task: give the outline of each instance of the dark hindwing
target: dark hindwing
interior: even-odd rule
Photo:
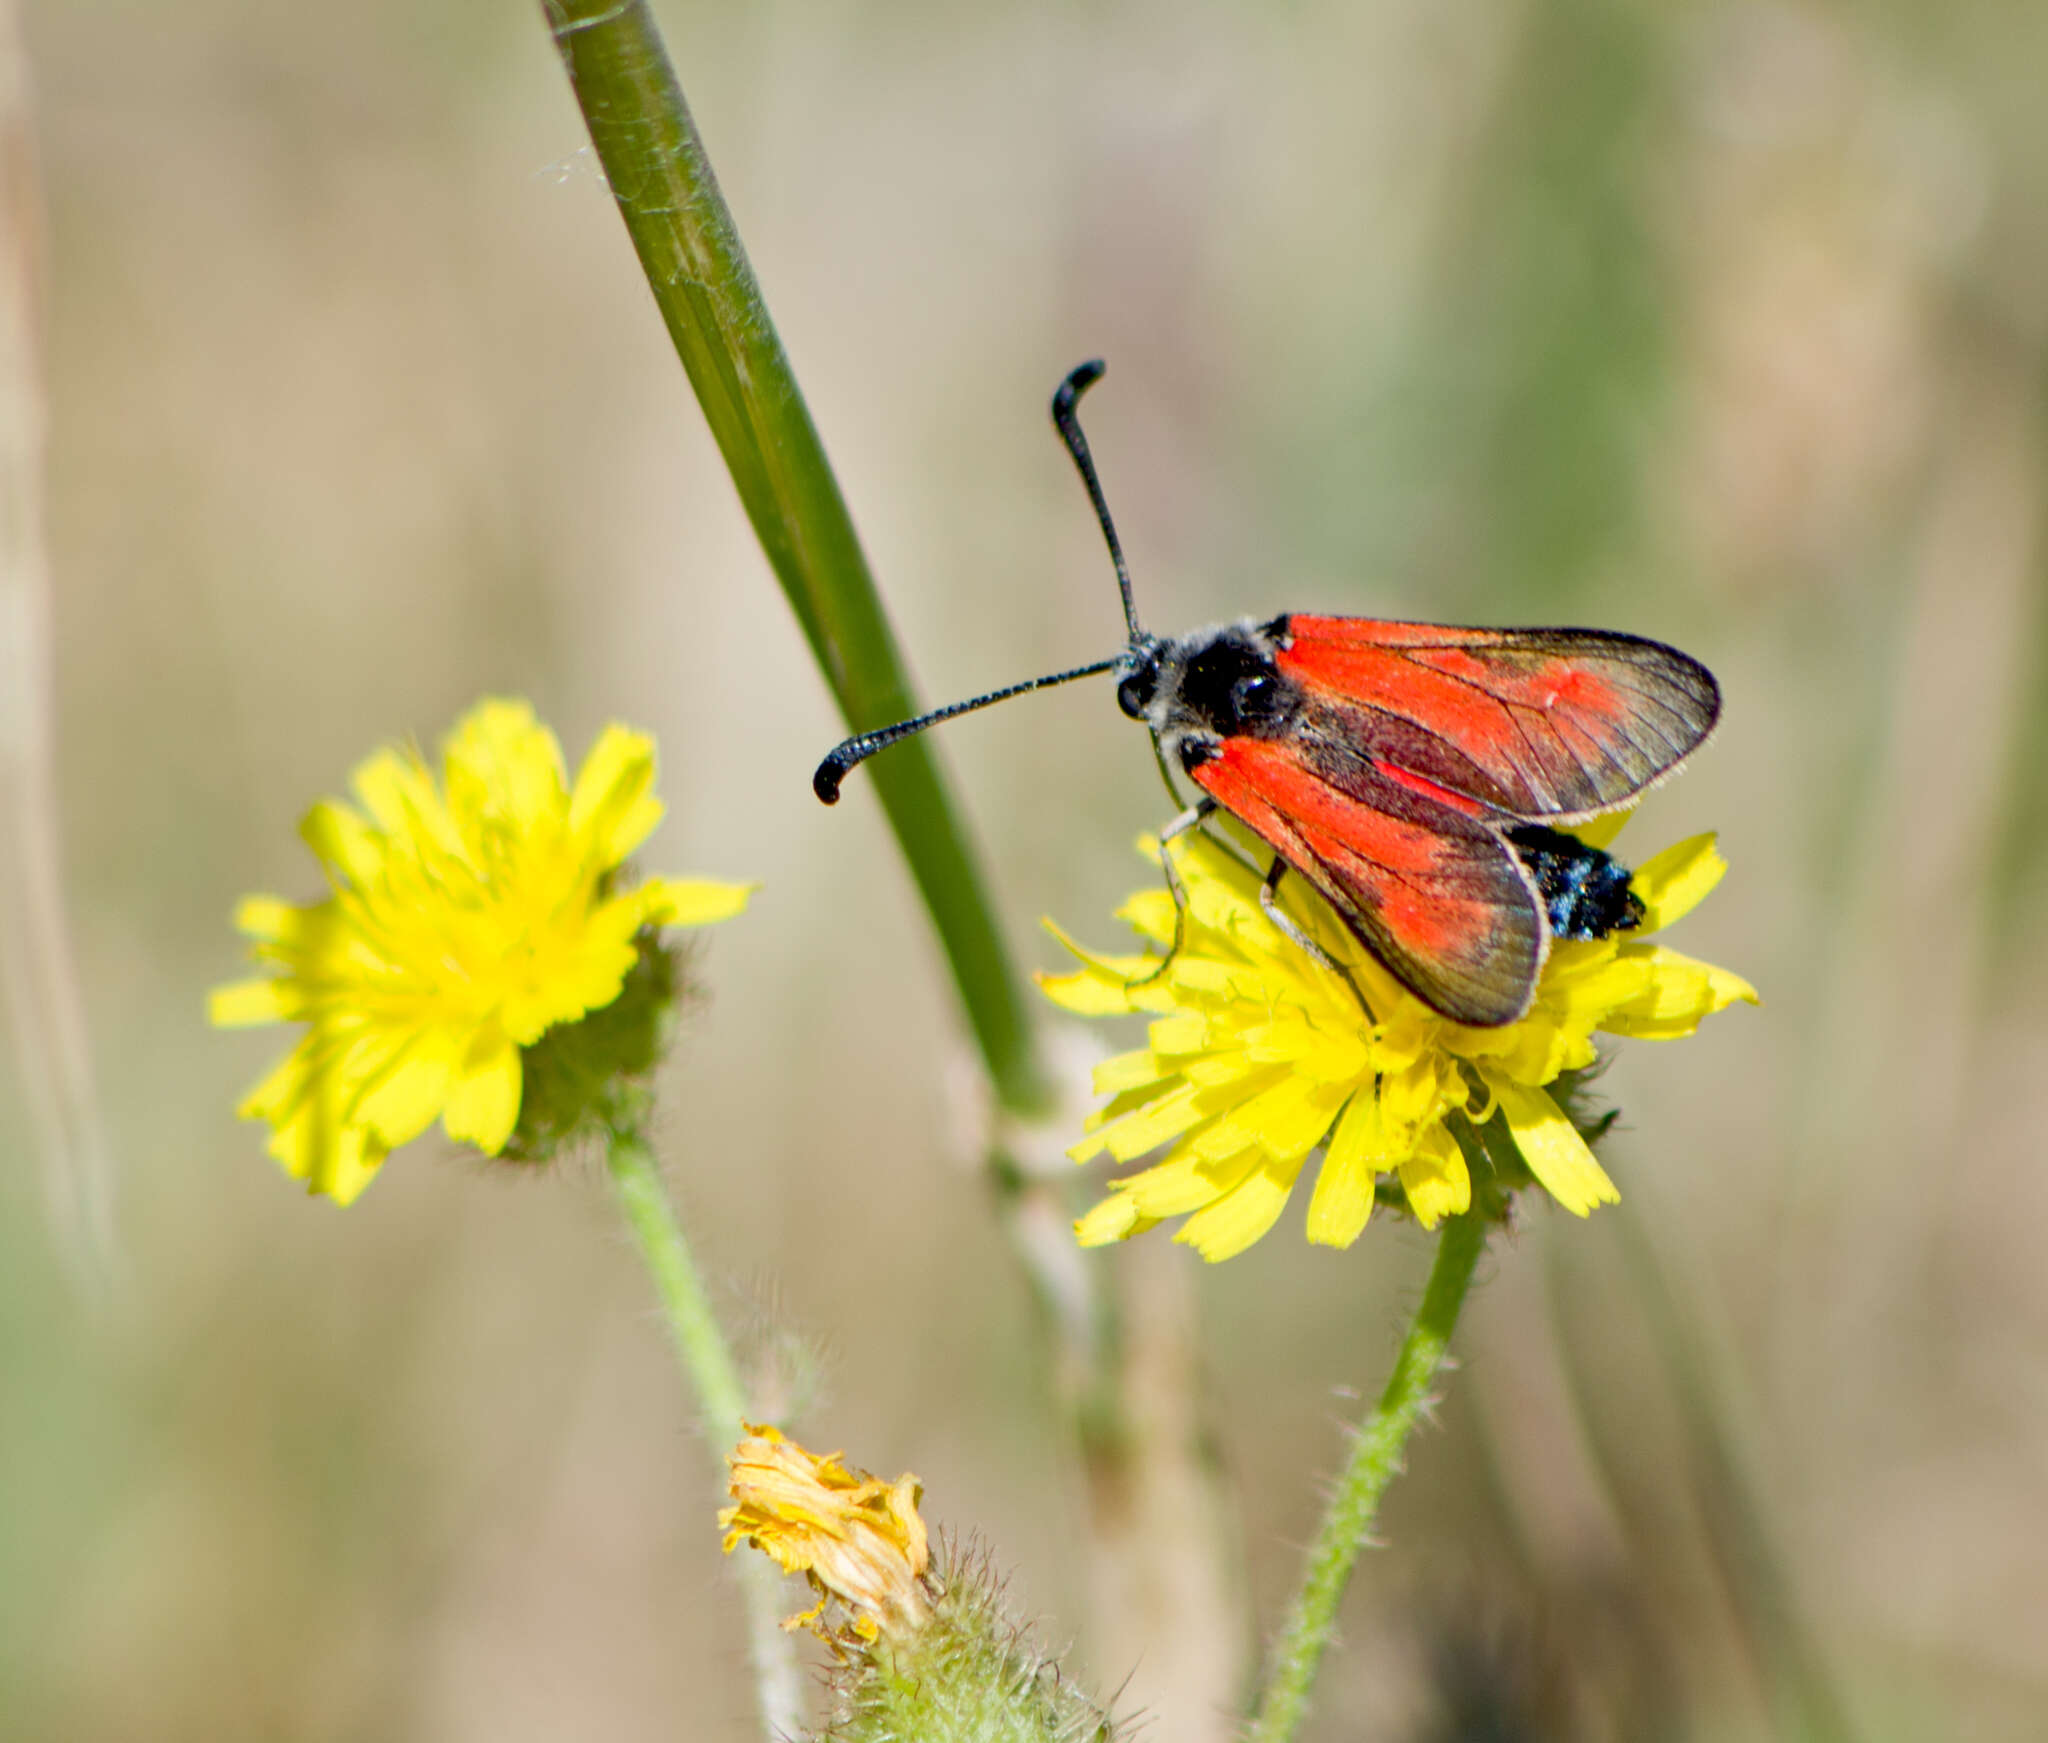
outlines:
[[[1377,958],[1421,999],[1447,1018],[1479,1026],[1502,1026],[1526,1013],[1549,941],[1533,883],[1497,829],[1473,814],[1380,773],[1365,756],[1355,759],[1342,786],[1332,782],[1297,740],[1227,736],[1190,773],[1194,781],[1255,832],[1320,891]]]
[[[1582,819],[1620,805],[1672,771],[1705,740],[1719,717],[1719,689],[1704,665],[1663,644],[1612,632],[1568,629],[1484,630],[1296,614],[1265,627],[1279,641],[1274,663],[1310,700],[1326,734],[1362,748],[1383,774],[1454,805],[1463,800],[1523,821]]]

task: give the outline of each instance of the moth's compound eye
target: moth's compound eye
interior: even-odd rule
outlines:
[[[1233,684],[1231,692],[1231,710],[1239,721],[1254,721],[1264,718],[1272,712],[1279,696],[1279,684],[1272,673],[1258,672],[1239,677]]]
[[[1142,720],[1156,690],[1156,673],[1149,667],[1132,672],[1118,684],[1117,698],[1120,709],[1131,719]]]

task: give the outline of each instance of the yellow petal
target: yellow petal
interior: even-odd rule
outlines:
[[[1295,1071],[1277,1086],[1254,1097],[1222,1117],[1212,1131],[1235,1130],[1244,1140],[1258,1143],[1272,1159],[1299,1163],[1328,1133],[1345,1102],[1347,1086],[1330,1086]]]
[[[1682,918],[1714,889],[1727,870],[1727,862],[1717,851],[1715,833],[1709,832],[1678,843],[1654,856],[1633,872],[1630,884],[1643,903],[1645,911],[1640,930],[1645,933],[1656,932]]]
[[[656,772],[655,745],[651,738],[614,723],[605,729],[582,763],[570,801],[569,830],[587,843],[601,865],[620,864],[651,834],[663,815],[663,807],[652,791]],[[708,919],[726,918],[726,914],[708,915]]]
[[[1201,1013],[1184,1011],[1154,1020],[1147,1028],[1147,1039],[1152,1052],[1159,1055],[1184,1055],[1205,1051],[1209,1045],[1209,1022]]]
[[[507,830],[524,839],[558,835],[566,817],[567,793],[562,751],[553,733],[538,722],[530,705],[521,699],[486,698],[467,712],[442,743],[448,806],[462,838],[481,859],[488,850],[488,835],[495,830]]]
[[[1403,1190],[1412,1212],[1425,1229],[1433,1228],[1444,1216],[1462,1214],[1470,1208],[1470,1175],[1461,1151],[1440,1122],[1431,1122],[1418,1133],[1415,1149],[1397,1164]]]
[[[1181,834],[1169,847],[1175,866],[1190,895],[1199,887],[1213,891],[1230,900],[1249,905],[1255,915],[1260,874],[1208,830],[1202,829]],[[1140,836],[1137,850],[1156,865],[1160,851],[1157,838]],[[1251,836],[1249,850],[1266,854],[1264,843]]]
[[[1150,1049],[1140,1049],[1115,1056],[1098,1064],[1092,1074],[1093,1090],[1099,1096],[1112,1097],[1132,1090],[1166,1085],[1174,1075],[1170,1067],[1163,1067]]]
[[[1142,936],[1161,946],[1170,945],[1174,937],[1176,925],[1176,909],[1170,892],[1163,890],[1149,890],[1135,894],[1115,911],[1116,917],[1126,922]]]
[[[531,1001],[507,999],[506,1031],[521,1045],[527,1045],[552,1024],[610,1004],[618,996],[620,985],[639,957],[636,939],[643,917],[637,891],[599,903],[584,915],[573,948],[545,954],[536,963],[529,988]],[[516,1026],[508,1013],[523,1002],[533,1027]]]
[[[655,925],[698,926],[722,921],[742,913],[757,885],[728,883],[702,879],[649,879],[633,892],[642,902],[641,917],[644,923]]]
[[[1610,846],[1634,814],[1639,798],[1626,807],[1568,827],[1567,833],[1589,846],[1604,850]]]
[[[352,1120],[368,1129],[385,1150],[394,1149],[421,1135],[442,1112],[450,1097],[455,1049],[451,1039],[438,1035],[425,1038],[394,1062],[355,1107]]]
[[[319,1167],[307,1180],[310,1192],[327,1195],[337,1206],[346,1207],[357,1198],[378,1172],[388,1152],[373,1136],[356,1127],[350,1127],[340,1134],[340,1141],[326,1152]]]
[[[1387,1073],[1379,1082],[1378,1097],[1390,1144],[1405,1147],[1408,1142],[1407,1135],[1436,1120],[1442,1110],[1445,1070],[1440,1070],[1437,1056],[1425,1053],[1403,1070]],[[1455,1076],[1455,1065],[1445,1068]],[[1462,1105],[1462,1090],[1455,1099]]]
[[[1574,1058],[1575,1054],[1591,1055],[1590,1033],[1597,1019],[1593,1011],[1581,1015],[1567,1011],[1562,1022],[1553,1004],[1544,1005],[1522,1022],[1497,1031],[1469,1031],[1475,1039],[1460,1042],[1456,1051],[1465,1059],[1487,1063],[1500,1073],[1526,1083],[1547,1083],[1570,1064],[1590,1062],[1590,1058]]]
[[[450,1093],[443,1122],[450,1139],[471,1144],[486,1155],[497,1155],[505,1146],[517,1124],[522,1092],[522,1071],[518,1050],[509,1039],[484,1037],[474,1044]]]
[[[1216,1125],[1191,1135],[1189,1142],[1212,1160],[1227,1156],[1253,1144],[1270,1153],[1276,1148],[1271,1134],[1274,1122],[1292,1114],[1304,1091],[1284,1066],[1243,1070],[1213,1084],[1205,1084],[1198,1105],[1205,1116],[1219,1115]]]
[[[301,907],[268,897],[249,897],[236,907],[235,924],[256,941],[249,952],[253,959],[286,965],[288,978],[304,979],[322,968],[337,949],[348,942],[350,922],[344,895]]]
[[[1567,1210],[1584,1217],[1598,1204],[1619,1202],[1618,1190],[1594,1157],[1581,1135],[1545,1091],[1528,1087],[1491,1072],[1487,1077],[1521,1154],[1540,1184]]]
[[[308,1076],[291,1111],[274,1121],[267,1149],[288,1173],[307,1182],[311,1191],[341,1197],[342,1203],[360,1191],[383,1157],[383,1150],[363,1127],[346,1116],[342,1083],[336,1073],[324,1072]]]
[[[1164,1079],[1114,1096],[1102,1106],[1084,1117],[1083,1131],[1097,1131],[1128,1112],[1148,1104],[1176,1086],[1173,1079]]]
[[[1648,983],[1648,960],[1644,946],[1624,951],[1615,938],[1592,941],[1564,941],[1553,946],[1541,996],[1546,1011],[1555,1006],[1570,1011],[1588,1007],[1606,1008],[1622,1004],[1639,995]]]
[[[1178,997],[1194,1002],[1220,1002],[1259,997],[1261,989],[1256,971],[1200,953],[1189,946],[1170,959],[1158,978]]]
[[[289,935],[297,918],[303,910],[279,897],[264,895],[252,895],[241,900],[234,909],[233,922],[237,930],[257,940],[271,942],[281,941]]]
[[[353,808],[334,800],[321,800],[312,807],[300,824],[300,836],[321,861],[338,871],[349,884],[359,889],[374,885],[381,874],[387,854],[387,843]]]
[[[1260,1069],[1249,1060],[1242,1048],[1228,1045],[1226,1036],[1226,1045],[1212,1052],[1176,1055],[1170,1062],[1181,1078],[1204,1089],[1218,1089],[1225,1085],[1270,1080],[1271,1073]]]
[[[1218,873],[1206,861],[1185,857],[1175,862],[1183,867],[1187,890],[1188,911],[1193,924],[1233,939],[1248,935],[1264,944],[1277,936],[1257,904],[1255,881],[1250,889],[1238,888],[1236,881]]]
[[[1244,1044],[1249,1057],[1259,1061],[1291,1060],[1323,1081],[1354,1080],[1366,1072],[1372,1063],[1371,1034],[1362,1025],[1355,1003],[1350,1013],[1331,1020],[1312,1021],[1304,1010],[1290,1005],[1276,1008],[1270,1021],[1241,1021]]]
[[[1141,1216],[1153,1221],[1186,1214],[1209,1205],[1231,1188],[1262,1159],[1250,1149],[1215,1163],[1206,1162],[1185,1145],[1174,1150],[1163,1163],[1115,1183]]]
[[[1078,1162],[1105,1150],[1121,1163],[1131,1161],[1184,1132],[1208,1116],[1199,1093],[1193,1086],[1184,1086],[1161,1099],[1116,1120],[1067,1151]]]
[[[1283,1212],[1295,1178],[1295,1171],[1271,1163],[1253,1169],[1221,1198],[1189,1218],[1174,1239],[1191,1245],[1209,1262],[1219,1262],[1242,1252],[1268,1232]]]
[[[1626,952],[1642,966],[1643,984],[1636,996],[1609,1013],[1600,1025],[1611,1032],[1651,1038],[1674,1038],[1692,1033],[1701,1020],[1737,1002],[1761,1003],[1757,993],[1747,981],[1729,971],[1662,946],[1638,946]]]
[[[1092,975],[1102,988],[1115,990],[1124,1000],[1115,1008],[1119,1011],[1132,1010],[1131,996],[1137,989],[1136,982],[1152,976],[1162,966],[1159,958],[1147,955],[1125,956],[1100,955],[1087,949],[1048,917],[1041,924],[1083,967],[1084,974]],[[1054,988],[1064,987],[1067,982],[1081,978],[1077,976],[1057,977],[1040,975],[1039,982],[1058,1003]]]
[[[1084,1247],[1097,1247],[1123,1240],[1152,1226],[1151,1222],[1139,1216],[1134,1205],[1127,1195],[1118,1193],[1096,1204],[1074,1224],[1077,1243]]]
[[[242,981],[215,988],[209,994],[208,1021],[215,1027],[232,1028],[294,1020],[303,1014],[305,1001],[301,991],[282,979],[267,978]]]
[[[262,1120],[274,1124],[283,1120],[303,1101],[318,1070],[321,1056],[321,1039],[316,1033],[302,1036],[294,1046],[236,1106],[237,1117],[248,1120]]]
[[[1092,966],[1066,975],[1036,974],[1034,978],[1042,993],[1051,1003],[1075,1015],[1098,1017],[1128,1015],[1135,1009],[1129,979],[1124,975]]]
[[[1352,1245],[1364,1230],[1374,1205],[1376,1170],[1373,1164],[1380,1132],[1379,1103],[1370,1087],[1360,1090],[1348,1104],[1330,1139],[1308,1210],[1307,1237],[1313,1243],[1342,1248]]]
[[[409,842],[415,850],[429,847],[459,861],[465,855],[464,845],[433,780],[414,753],[388,749],[372,755],[354,771],[351,783],[372,821],[385,836]]]

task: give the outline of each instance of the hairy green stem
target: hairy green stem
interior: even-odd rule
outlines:
[[[1460,1311],[1485,1242],[1488,1219],[1482,1209],[1446,1221],[1421,1305],[1376,1407],[1361,1424],[1307,1557],[1304,1579],[1275,1646],[1270,1676],[1247,1743],[1288,1743],[1305,1714],[1321,1658],[1332,1635],[1338,1607],[1385,1490],[1402,1465],[1403,1450],[1412,1428],[1430,1405]]]
[[[634,1133],[615,1133],[608,1150],[608,1168],[627,1222],[654,1283],[672,1341],[699,1406],[700,1425],[715,1458],[720,1459],[740,1439],[748,1413],[745,1390],[656,1163],[645,1141]],[[766,1557],[747,1555],[736,1568],[742,1584],[750,1652],[765,1731],[771,1737],[797,1736],[803,1724],[802,1688],[792,1638],[780,1625],[785,1602],[778,1570]]]
[[[653,294],[758,538],[850,727],[859,732],[914,715],[919,709],[854,527],[645,0],[543,0],[544,10],[601,163]],[[936,929],[998,1098],[1012,1112],[1037,1113],[1047,1094],[1021,985],[996,922],[983,874],[927,744],[910,739],[873,764],[870,777]]]

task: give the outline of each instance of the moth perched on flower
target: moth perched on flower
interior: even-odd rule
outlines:
[[[1262,905],[1283,931],[1289,924],[1272,896],[1289,870],[1317,890],[1352,934],[1405,988],[1442,1017],[1471,1026],[1509,1026],[1527,1013],[1552,942],[1597,939],[1639,925],[1643,906],[1625,869],[1572,828],[1621,809],[1679,769],[1712,733],[1721,712],[1718,683],[1700,661],[1651,639],[1597,629],[1485,629],[1294,613],[1162,636],[1140,628],[1125,558],[1077,414],[1078,399],[1105,371],[1099,359],[1072,370],[1053,399],[1053,419],[1085,482],[1116,571],[1129,640],[1120,655],[1012,686],[842,741],[818,765],[812,784],[822,802],[836,803],[845,775],[863,760],[935,724],[1020,694],[1095,674],[1115,674],[1119,708],[1151,730],[1161,767],[1188,778],[1200,796],[1162,835],[1162,843],[1222,812],[1260,838],[1272,854]]]
[[[244,899],[235,916],[265,974],[214,991],[210,1019],[222,1027],[301,1021],[309,1026],[290,1054],[239,1104],[240,1115],[270,1125],[269,1152],[310,1190],[346,1205],[364,1189],[388,1153],[440,1120],[449,1138],[496,1157],[541,1113],[557,1131],[574,1125],[573,1111],[530,1107],[526,1091],[536,1066],[574,1084],[594,1081],[591,1069],[564,1069],[559,1041],[619,1007],[633,977],[652,990],[644,1020],[605,1037],[620,1068],[649,1069],[660,998],[673,992],[654,929],[724,920],[744,908],[748,887],[702,880],[625,879],[623,864],[661,820],[653,740],[615,724],[601,734],[570,786],[560,745],[524,701],[488,699],[470,710],[445,741],[440,783],[413,748],[381,749],[353,772],[356,805],[324,799],[305,816],[300,832],[326,870],[333,893],[308,906],[265,894]]]
[[[1302,949],[1261,907],[1261,877],[1216,840],[1190,833],[1167,848],[1186,895],[1177,949],[1175,899],[1162,887],[1138,892],[1118,912],[1154,950],[1119,957],[1093,954],[1054,928],[1082,967],[1041,981],[1053,1003],[1080,1016],[1152,1015],[1146,1046],[1100,1065],[1094,1087],[1107,1100],[1070,1156],[1128,1162],[1170,1145],[1161,1163],[1111,1183],[1111,1195],[1079,1221],[1083,1244],[1104,1244],[1186,1215],[1178,1236],[1213,1261],[1239,1253],[1272,1228],[1311,1155],[1323,1152],[1306,1224],[1311,1242],[1346,1247],[1364,1230],[1383,1174],[1393,1176],[1408,1207],[1425,1226],[1470,1207],[1472,1181],[1450,1122],[1459,1118],[1475,1129],[1500,1116],[1538,1184],[1577,1215],[1619,1194],[1546,1085],[1595,1062],[1595,1033],[1663,1040],[1691,1034],[1705,1016],[1757,995],[1744,979],[1648,940],[1709,894],[1727,867],[1707,835],[1658,853],[1632,874],[1641,922],[1630,934],[1553,942],[1526,1015],[1509,1025],[1469,1026],[1448,1020],[1407,990],[1312,891],[1289,890],[1287,919],[1322,955]]]

